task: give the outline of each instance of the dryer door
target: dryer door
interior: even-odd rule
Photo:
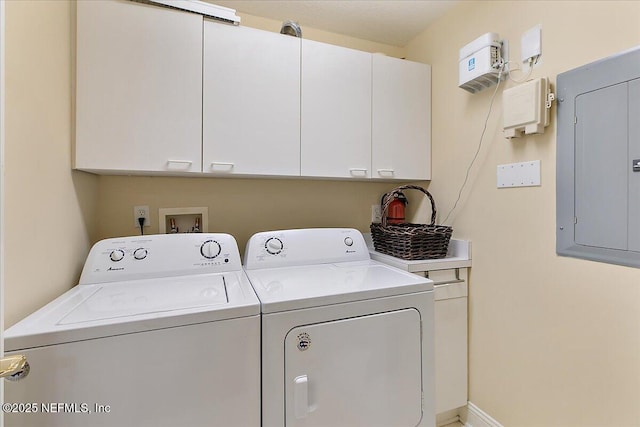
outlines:
[[[291,330],[285,338],[285,360],[286,426],[322,427],[331,426],[401,427],[418,425],[422,417],[421,321],[419,312],[413,308],[298,327]]]

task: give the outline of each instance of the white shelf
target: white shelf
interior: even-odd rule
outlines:
[[[415,260],[413,261],[405,260],[377,252],[373,248],[373,243],[370,233],[366,233],[364,236],[368,246],[370,255],[373,260],[379,261],[403,270],[414,273],[429,271],[471,267],[472,262],[471,253],[471,242],[463,240],[451,239],[449,245],[447,257],[439,259]]]

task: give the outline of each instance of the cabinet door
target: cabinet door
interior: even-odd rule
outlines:
[[[77,37],[76,128],[75,168],[93,171],[147,172],[166,171],[180,173],[201,171],[202,55],[202,16],[128,1],[94,1],[77,1]]]
[[[302,117],[301,140],[301,175],[306,176],[349,178],[369,178],[371,159],[371,54],[308,40],[302,40]]]
[[[372,144],[372,177],[383,179],[398,179],[427,180],[431,178],[431,70],[429,65],[373,54]]]
[[[436,299],[434,304],[435,328],[435,357],[436,413],[440,413],[464,406],[467,402],[467,297]],[[439,288],[457,286],[446,284],[436,286],[436,294]]]
[[[275,33],[205,21],[203,120],[203,172],[221,174],[282,175],[299,176],[300,169],[300,39]]]

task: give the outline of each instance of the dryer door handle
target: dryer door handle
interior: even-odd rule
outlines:
[[[308,379],[307,375],[302,375],[294,378],[294,411],[296,419],[306,418],[309,412],[308,399]]]

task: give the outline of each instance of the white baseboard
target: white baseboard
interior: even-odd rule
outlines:
[[[462,408],[458,408],[456,409],[440,413],[436,415],[436,427],[443,427],[451,425],[457,423],[456,425],[461,426],[460,412]]]
[[[490,415],[483,411],[471,402],[468,402],[467,406],[461,409],[460,413],[460,417],[465,427],[503,427],[500,423],[490,416]]]

